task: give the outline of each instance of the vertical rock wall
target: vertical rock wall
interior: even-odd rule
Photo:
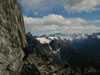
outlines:
[[[0,75],[15,75],[20,68],[22,64],[22,59],[24,55],[23,50],[22,52],[23,47],[26,42],[25,33],[23,18],[22,14],[18,5],[17,0],[0,0]]]

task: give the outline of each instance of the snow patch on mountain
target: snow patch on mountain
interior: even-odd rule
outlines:
[[[58,54],[60,52],[61,48],[59,48],[55,51],[54,49],[53,54]]]
[[[87,39],[88,37],[88,35],[86,34],[66,34],[58,33],[54,33],[56,34],[51,34],[48,36],[57,37],[58,37],[63,40],[67,40],[71,41],[76,40]]]
[[[72,41],[74,39],[70,36],[61,36],[59,37],[63,40],[68,40]]]
[[[98,35],[97,38],[100,39],[100,35]]]
[[[49,37],[51,40],[58,39],[58,37]]]
[[[36,38],[39,42],[40,41],[41,44],[48,44],[52,41],[51,40],[46,38],[47,37],[38,37]]]

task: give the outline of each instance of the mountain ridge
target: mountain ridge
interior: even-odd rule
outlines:
[[[88,62],[88,58],[83,55],[80,54],[74,50],[70,48],[70,47],[65,41],[58,38],[57,37],[53,39],[45,35],[46,36],[28,36],[26,33],[28,44],[30,47],[28,47],[32,49],[29,49],[29,50],[34,52],[32,53],[37,52],[35,54],[41,55],[45,55],[51,58],[52,57],[55,63],[56,61],[62,63],[61,61],[64,61],[63,65],[65,62],[65,64],[69,62],[66,61],[69,61],[72,65],[74,62],[75,66],[76,64],[79,65],[78,60],[81,64],[81,66],[83,62],[82,62],[84,58],[84,63],[85,61]],[[81,56],[83,58],[81,61]],[[43,42],[44,40],[45,37],[45,42]],[[47,41],[48,39],[49,41],[50,42]],[[60,60],[63,59],[65,60]],[[31,53],[33,52],[29,52]],[[32,45],[32,48],[31,47]],[[59,60],[56,60],[57,59]],[[75,62],[76,61],[78,62]]]

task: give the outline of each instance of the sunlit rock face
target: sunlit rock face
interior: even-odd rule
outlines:
[[[14,74],[18,73],[19,70],[22,64],[22,59],[24,55],[23,50],[22,50],[24,46],[25,42],[26,44],[26,39],[24,35],[25,33],[24,24],[22,14],[18,5],[17,0],[0,0],[0,75],[16,75]]]

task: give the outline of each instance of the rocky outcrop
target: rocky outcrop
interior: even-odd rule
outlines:
[[[58,66],[57,64],[50,62],[52,61],[47,60],[43,60],[44,57],[40,56],[38,56],[35,54],[29,54],[29,55],[24,63],[24,64],[19,75],[100,75],[100,71],[98,69],[98,72],[95,68],[91,67],[86,67],[82,68],[81,66],[81,68],[77,67],[72,67],[68,65],[62,66]],[[45,58],[47,58],[46,56]]]
[[[23,51],[22,50],[26,41],[24,34],[25,34],[24,23],[22,14],[18,5],[17,0],[0,0],[0,75],[16,75],[16,72],[17,74],[22,64],[22,59],[24,55]]]

